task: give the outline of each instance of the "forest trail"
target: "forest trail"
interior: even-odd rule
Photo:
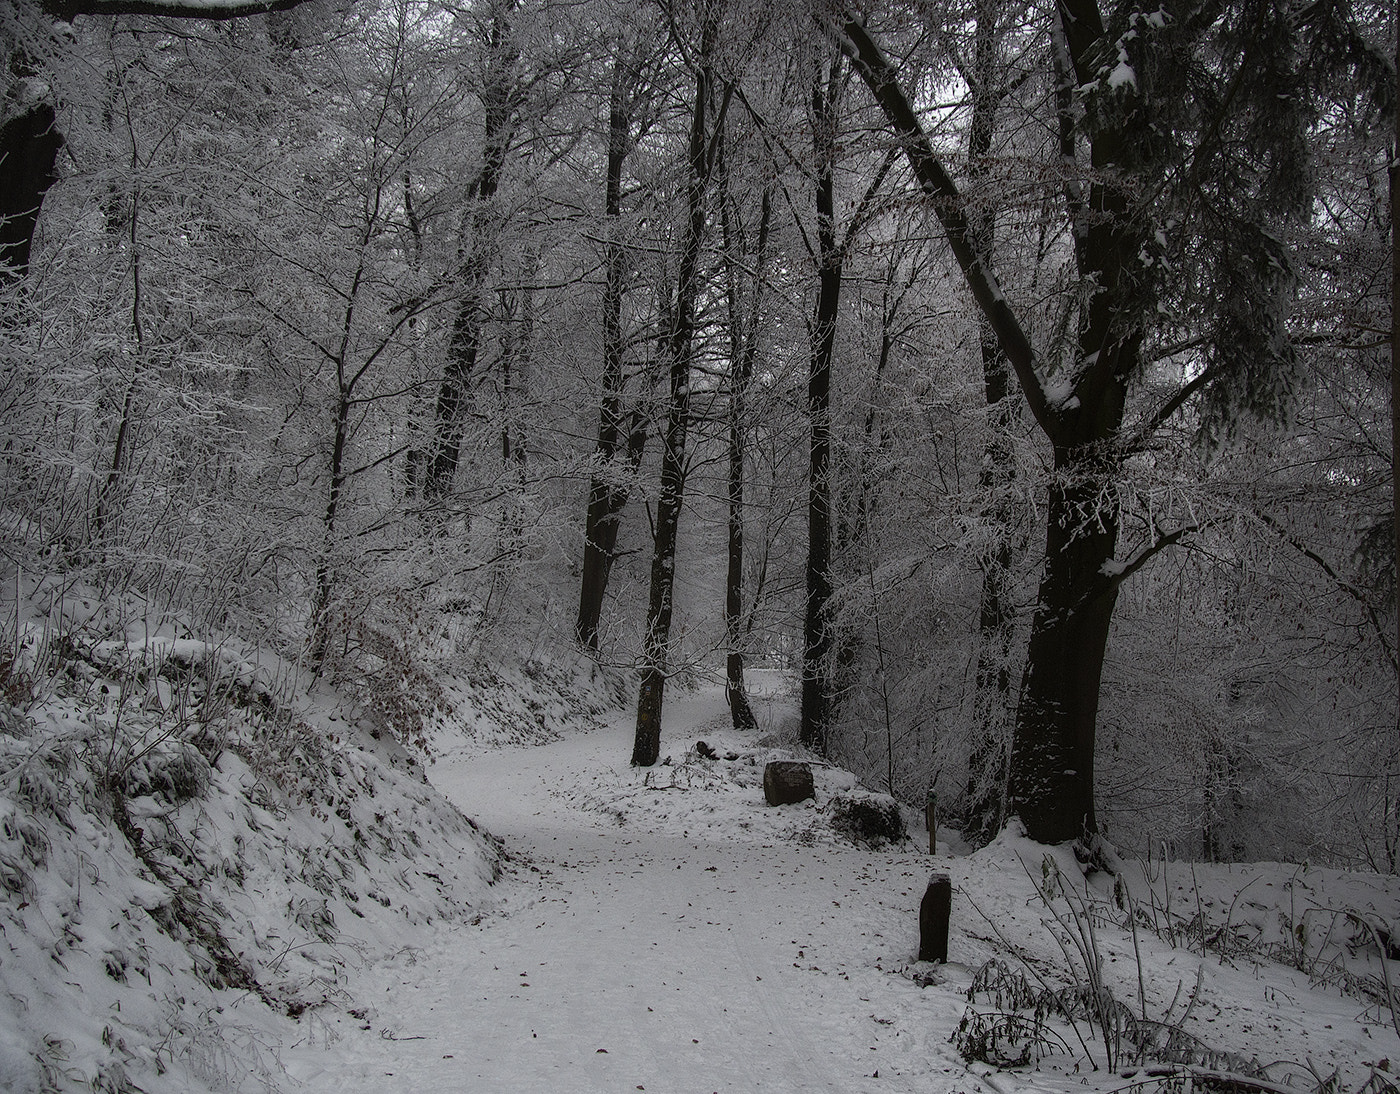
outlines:
[[[619,714],[606,728],[535,747],[514,747],[440,759],[429,776],[454,802],[504,840],[515,861],[499,902],[479,924],[444,932],[430,951],[414,950],[350,972],[349,991],[366,1010],[363,1022],[344,1014],[307,1015],[307,1040],[282,1053],[289,1074],[306,1091],[363,1092],[699,1092],[899,1092],[927,1089],[929,1070],[966,1072],[946,1041],[963,1008],[954,992],[925,991],[897,972],[917,949],[916,909],[933,859],[909,847],[888,853],[863,851],[828,840],[772,839],[750,833],[772,826],[761,802],[745,802],[749,820],[722,796],[701,802],[704,791],[648,786],[646,773],[629,768],[632,717]],[[703,734],[713,742],[734,742],[721,689],[711,685],[669,700],[662,751],[679,757]],[[682,794],[696,811],[689,821],[599,808],[607,793],[665,803]]]

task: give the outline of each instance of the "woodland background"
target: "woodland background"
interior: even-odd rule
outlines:
[[[421,744],[437,703],[434,674],[501,662],[532,666],[576,645],[653,683],[727,668],[740,721],[743,663],[792,666],[804,675],[803,739],[908,803],[934,789],[945,814],[988,837],[1007,813],[1008,759],[1048,553],[1046,519],[1071,543],[1106,542],[1112,610],[1092,746],[1098,826],[1118,846],[1218,860],[1303,857],[1394,872],[1400,850],[1389,343],[1395,15],[1388,4],[1230,2],[1113,10],[1092,50],[1066,39],[1063,5],[986,0],[882,5],[861,19],[799,3],[488,0],[478,3],[312,1],[245,17],[198,4],[2,5],[5,140],[63,135],[34,235],[7,236],[0,320],[0,536],[8,578],[68,585],[274,651],[362,699],[407,745]],[[1035,348],[1043,401],[1070,414],[1098,359],[1085,338],[1106,298],[1134,354],[1092,472],[1076,478],[1051,450],[947,240],[954,206]],[[842,22],[849,17],[879,43],[958,195],[931,195]],[[64,657],[63,627],[28,649],[16,619],[0,623],[0,674],[11,702]],[[1096,280],[1081,247],[1105,231],[1129,286]],[[6,194],[21,189],[10,143]]]

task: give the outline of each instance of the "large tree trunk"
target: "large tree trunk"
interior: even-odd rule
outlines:
[[[675,315],[668,346],[670,376],[667,421],[664,436],[645,639],[632,764],[640,766],[653,766],[659,757],[662,712],[669,662],[677,535],[685,481],[685,455],[690,408],[690,377],[696,307],[700,289],[700,255],[706,223],[706,200],[713,166],[707,119],[713,76],[709,65],[717,30],[717,17],[712,7],[706,7],[697,67],[695,99],[689,143],[690,176],[687,186],[687,226],[678,272]]]
[[[834,204],[834,172],[837,106],[840,82],[839,56],[813,90],[814,148],[817,166],[815,199],[818,224],[818,290],[812,327],[807,399],[810,430],[808,532],[800,734],[801,743],[819,755],[826,754],[831,713],[831,656],[833,641],[828,606],[832,591],[831,564],[832,512],[830,470],[830,384],[842,275],[842,252],[837,243]]]
[[[1117,586],[1112,565],[1117,536],[1117,516],[1112,490],[1120,465],[1112,445],[1122,424],[1127,382],[1137,368],[1145,308],[1131,277],[1147,229],[1141,219],[1128,218],[1128,191],[1120,173],[1126,137],[1112,127],[1093,133],[1089,148],[1094,180],[1083,200],[1072,182],[1066,187],[1079,279],[1092,289],[1081,318],[1071,397],[1048,391],[1026,333],[982,252],[964,198],[935,153],[894,72],[859,20],[846,18],[839,32],[861,75],[898,136],[920,187],[931,202],[971,293],[1019,380],[1029,410],[1053,446],[1056,469],[1048,500],[1045,568],[1034,618],[1016,723],[1009,779],[1010,809],[1020,815],[1032,840],[1052,844],[1094,832],[1093,755],[1099,689]],[[1065,52],[1079,86],[1091,84],[1104,27],[1095,0],[1060,0],[1058,11]],[[1072,133],[1066,152],[1074,154]]]
[[[606,244],[604,254],[605,276],[602,315],[603,351],[602,395],[599,426],[585,520],[585,534],[579,604],[575,628],[577,640],[585,647],[596,651],[602,607],[614,558],[621,512],[629,497],[628,481],[639,463],[646,436],[642,419],[635,416],[628,430],[622,404],[624,369],[622,312],[628,260],[620,237],[621,187],[624,164],[631,147],[631,93],[628,76],[630,69],[624,45],[619,44],[610,97],[608,152],[605,189]]]
[[[56,159],[65,139],[57,130],[55,110],[51,103],[40,101],[7,122],[0,130],[0,278],[22,279],[28,272],[33,240],[42,204],[49,189],[57,179]]]
[[[1037,842],[1058,844],[1096,831],[1093,788],[1095,735],[1101,679],[1117,586],[1104,586],[1104,564],[1112,559],[1117,536],[1116,515],[1104,491],[1110,487],[1108,477],[1083,479],[1074,451],[1056,450],[1056,475],[1064,477],[1051,486],[1047,515],[1045,570],[1040,586],[1021,691],[1010,777],[1010,804]]]

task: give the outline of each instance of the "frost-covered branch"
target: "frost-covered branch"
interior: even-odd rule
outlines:
[[[197,18],[215,20],[229,20],[273,12],[287,11],[301,5],[306,0],[44,0],[44,10],[57,18],[68,20],[81,15],[143,15],[176,18]]]
[[[1275,534],[1323,571],[1336,587],[1357,602],[1366,613],[1392,671],[1400,671],[1395,650],[1390,640],[1388,626],[1384,624],[1374,605],[1361,589],[1338,573],[1320,554],[1309,547],[1274,518],[1263,512],[1255,511],[1254,516]]]
[[[1158,554],[1177,543],[1186,536],[1203,528],[1204,523],[1186,523],[1170,531],[1164,531],[1158,527],[1156,538],[1130,559],[1122,562],[1113,559],[1104,563],[1099,572],[1100,581],[1096,585],[1073,610],[1078,611],[1094,601],[1114,591]]]
[[[1055,437],[1059,430],[1059,409],[1051,405],[1036,369],[1032,346],[1014,311],[1007,301],[1000,284],[976,246],[961,193],[935,152],[891,65],[858,18],[846,11],[822,25],[846,54],[884,112],[897,137],[921,189],[928,196],[974,299],[987,319],[1018,378],[1032,414],[1047,436]]]

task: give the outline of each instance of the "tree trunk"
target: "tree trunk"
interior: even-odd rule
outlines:
[[[1082,480],[1074,452],[1056,449],[1057,482],[1051,487],[1048,504],[1045,571],[1040,585],[1020,697],[1010,775],[1010,803],[1035,841],[1052,844],[1079,838],[1096,831],[1093,790],[1095,732],[1101,677],[1117,586],[1104,589],[1103,565],[1112,558],[1117,536],[1116,515],[1104,496],[1108,478]]]
[[[629,480],[641,459],[646,434],[640,417],[634,417],[630,431],[625,429],[622,402],[624,376],[622,311],[627,275],[627,255],[620,238],[621,186],[624,165],[631,148],[631,98],[628,86],[629,65],[624,46],[619,43],[610,96],[608,152],[605,189],[606,242],[604,256],[605,275],[602,316],[603,350],[602,397],[594,466],[587,503],[580,597],[574,633],[582,647],[596,651],[602,607],[614,558],[621,512],[630,495]]]
[[[706,223],[706,201],[712,166],[707,117],[712,81],[710,61],[718,25],[715,11],[707,5],[697,66],[695,99],[689,143],[690,176],[687,187],[687,226],[678,272],[675,317],[667,348],[670,374],[667,421],[664,434],[645,640],[632,764],[640,766],[653,766],[659,757],[662,712],[669,661],[670,629],[672,620],[676,542],[685,481],[685,456],[690,400],[690,377],[696,306],[700,290],[700,254]]]
[[[128,446],[135,419],[135,398],[146,363],[146,348],[143,318],[143,282],[142,278],[139,217],[141,195],[138,188],[132,195],[128,239],[131,251],[132,281],[132,301],[130,313],[131,334],[135,349],[132,373],[127,382],[120,418],[113,446],[113,454],[108,475],[98,494],[91,523],[93,539],[100,539],[105,533],[108,515],[117,499],[118,490],[129,461]]]
[[[982,354],[989,429],[979,474],[979,486],[988,500],[982,514],[992,537],[980,559],[982,578],[979,596],[979,641],[975,680],[973,743],[969,754],[967,836],[980,843],[992,839],[1005,818],[1009,731],[1014,702],[1011,686],[1010,657],[1014,623],[1014,607],[1010,586],[1012,567],[1016,554],[1013,531],[1015,516],[1007,494],[1013,457],[1007,433],[1007,367],[992,334],[984,325],[982,333]]]
[[[979,599],[979,640],[975,682],[973,741],[969,756],[966,835],[978,842],[988,842],[998,831],[1005,817],[1009,727],[1013,703],[1009,661],[1014,619],[1009,584],[1014,555],[1013,542],[1014,515],[1007,499],[1007,487],[1014,475],[1013,454],[1007,433],[1010,367],[987,320],[979,316],[979,337],[988,428],[979,475],[979,487],[987,499],[982,515],[992,538],[979,559],[982,575]],[[997,112],[1004,95],[997,64],[998,0],[984,0],[978,6],[972,65],[972,112],[968,141],[970,186],[986,187]],[[979,194],[970,222],[974,243],[988,264],[993,264],[996,247],[996,207],[990,194]]]
[[[1110,126],[1091,134],[1090,157],[1094,180],[1085,199],[1067,182],[1067,199],[1080,281],[1092,290],[1081,313],[1075,373],[1070,394],[1050,396],[1028,338],[978,245],[976,230],[960,191],[936,155],[893,70],[858,19],[846,17],[839,28],[843,42],[898,137],[915,176],[938,218],[972,295],[1019,380],[1027,407],[1053,446],[1056,472],[1048,496],[1045,568],[1035,612],[1017,716],[1009,778],[1010,808],[1021,816],[1031,839],[1048,844],[1094,833],[1093,756],[1099,689],[1117,584],[1110,575],[1117,534],[1117,514],[1112,491],[1121,460],[1112,447],[1122,423],[1127,382],[1137,369],[1146,302],[1131,276],[1144,245],[1145,222],[1128,216],[1128,184],[1121,174],[1127,136]],[[1104,25],[1095,0],[1059,0],[1058,13],[1064,51],[1079,87],[1093,82]],[[1075,156],[1072,131],[1066,155]]]
[[[726,659],[726,697],[730,708],[733,727],[738,730],[751,730],[758,726],[747,696],[744,677],[743,630],[743,574],[744,540],[743,520],[744,508],[743,397],[737,376],[732,381],[729,430],[728,493],[728,546],[724,618],[728,651]]]
[[[830,380],[842,277],[842,253],[837,243],[834,204],[835,133],[840,73],[839,56],[828,69],[825,88],[819,78],[813,92],[814,146],[817,166],[815,199],[818,224],[818,290],[812,327],[807,399],[810,431],[809,465],[808,541],[800,733],[801,743],[820,756],[826,754],[831,710],[830,658],[833,641],[827,610],[832,590],[831,567],[832,516],[830,470]]]
[[[311,618],[311,633],[309,647],[310,662],[314,673],[321,673],[329,649],[331,633],[330,609],[335,593],[335,566],[334,562],[336,527],[345,479],[344,461],[349,435],[351,393],[342,382],[336,403],[330,473],[330,484],[323,519],[321,555],[317,562]]]
[[[48,190],[57,179],[56,157],[65,143],[57,128],[53,104],[40,101],[0,127],[0,236],[0,277],[18,280],[27,276],[34,236],[41,207]]]
[[[745,441],[746,435],[746,396],[756,357],[772,203],[772,188],[765,187],[761,201],[756,255],[753,261],[752,286],[747,317],[735,248],[744,249],[740,230],[731,217],[727,170],[720,166],[720,199],[723,225],[730,349],[728,436],[728,546],[724,616],[727,648],[726,669],[726,693],[734,729],[752,730],[758,726],[745,688],[743,644],[746,630],[743,605]]]
[[[1396,128],[1389,177],[1389,195],[1392,249],[1391,335],[1390,339],[1391,367],[1392,488],[1394,567],[1395,580],[1394,584],[1397,630],[1396,650],[1400,652],[1400,224],[1396,221],[1400,212],[1400,108],[1396,108]],[[1396,92],[1400,103],[1400,16],[1396,16],[1397,32],[1396,53],[1397,71]],[[1397,742],[1400,743],[1400,702],[1397,706]],[[1396,683],[1400,687],[1400,673]]]
[[[473,207],[463,226],[462,258],[458,273],[460,296],[454,316],[441,385],[435,408],[432,450],[427,460],[422,495],[428,507],[441,507],[453,491],[465,428],[464,418],[480,348],[485,312],[485,288],[499,229],[491,221],[491,203],[497,192],[507,150],[514,132],[518,92],[516,66],[519,54],[513,40],[509,2],[495,9],[491,17],[489,50],[482,93],[484,112],[483,160],[468,195]]]

